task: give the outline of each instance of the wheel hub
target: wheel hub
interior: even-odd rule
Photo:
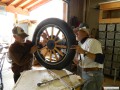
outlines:
[[[49,40],[47,43],[47,47],[51,50],[54,49],[55,45],[55,42],[53,40]]]

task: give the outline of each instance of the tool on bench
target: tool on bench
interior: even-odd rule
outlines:
[[[81,83],[77,83],[76,85],[72,86],[71,86],[64,80],[62,79],[64,78],[75,74],[72,73],[61,77],[55,73],[51,70],[48,70],[52,76],[57,77],[55,79],[48,81],[43,82],[41,83],[37,83],[37,86],[40,87],[40,86],[48,84],[55,80],[60,80],[62,83],[63,84],[67,87],[65,88],[68,88],[70,90],[75,90],[75,88],[79,87]]]
[[[37,83],[37,86],[45,85],[46,84],[56,80],[60,80],[57,78],[55,78],[55,79],[44,82],[40,83]],[[60,78],[64,78],[72,75],[74,74],[71,74],[63,76]]]

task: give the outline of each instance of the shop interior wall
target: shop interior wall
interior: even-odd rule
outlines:
[[[0,15],[0,43],[9,43],[9,44],[13,41],[12,38],[12,29],[14,25],[14,15],[11,13],[7,13],[7,11],[4,15],[3,13],[1,14]]]
[[[70,17],[69,19],[74,16],[76,16],[78,18],[79,22],[82,22],[83,20],[83,8],[84,0],[70,0],[70,9],[69,7],[70,11],[70,15],[69,13]]]
[[[99,3],[102,3],[102,2],[115,1],[115,0],[87,0],[87,8],[86,8],[87,10],[86,11],[87,11],[87,15],[86,15],[86,21],[89,24],[89,26],[92,29],[92,28],[98,28],[98,20],[99,20],[99,11],[101,11],[99,10],[98,5]],[[117,0],[116,0],[117,1]]]
[[[98,4],[103,2],[116,1],[118,0],[87,0],[87,5],[86,12],[87,10],[86,14],[87,12],[86,18],[86,22],[89,26],[92,31],[93,29],[92,35],[93,33],[96,38],[97,36],[98,29],[99,21],[99,12],[100,10]],[[114,13],[113,12],[112,16],[116,15]],[[118,13],[119,15],[119,12]]]
[[[94,37],[96,37],[99,23],[99,13],[100,9],[99,11],[99,5],[98,4],[103,2],[114,1],[116,0],[71,0],[70,3],[70,17],[75,16],[77,16],[80,22],[86,22],[90,28],[91,32],[92,33]]]

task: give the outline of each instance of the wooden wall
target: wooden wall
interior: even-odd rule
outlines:
[[[98,8],[99,5],[98,4],[103,2],[114,1],[116,0],[71,0],[70,3],[70,17],[73,16],[77,16],[78,17],[80,22],[86,22],[89,26],[91,30],[94,29],[94,31],[92,33],[96,34],[98,32],[96,30],[98,29],[99,21],[99,14],[100,10]]]
[[[70,17],[74,16],[78,17],[79,21],[82,22],[83,20],[83,8],[84,0],[70,0]]]
[[[91,30],[92,29],[94,28],[97,29],[98,28],[99,16],[99,11],[101,10],[97,9],[98,4],[103,2],[114,1],[116,0],[113,0],[70,0],[70,17],[75,16],[77,16],[80,22],[86,22],[89,26]],[[86,1],[86,7],[85,5],[85,1]],[[85,12],[86,14],[87,15],[84,14]],[[85,21],[84,20],[85,17]],[[87,10],[84,10],[85,9]]]

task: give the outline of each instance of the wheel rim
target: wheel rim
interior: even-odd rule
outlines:
[[[62,30],[59,26],[52,24],[48,24],[50,25],[45,25],[45,26],[41,28],[37,34],[36,39],[36,43],[35,41],[36,45],[40,46],[39,45],[39,42],[43,42],[43,39],[42,34],[43,34],[45,33],[47,37],[47,40],[43,47],[38,50],[37,53],[41,59],[43,61],[48,64],[53,65],[60,64],[58,63],[63,62],[64,58],[66,57],[69,50],[68,47],[69,47],[68,45],[68,41],[67,36],[64,31],[65,30]]]

